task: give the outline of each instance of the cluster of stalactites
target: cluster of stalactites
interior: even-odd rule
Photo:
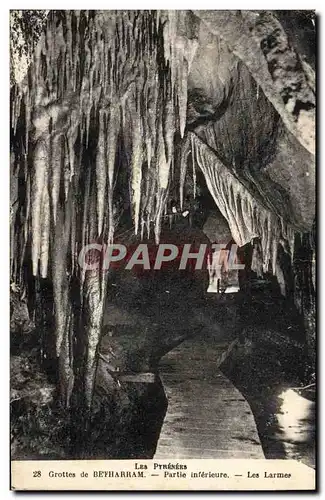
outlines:
[[[193,162],[199,166],[203,173],[210,192],[216,204],[228,223],[233,237],[239,247],[251,242],[256,238],[260,239],[262,262],[262,271],[276,273],[276,269],[278,245],[282,244],[286,250],[290,252],[293,259],[294,230],[285,224],[283,219],[268,209],[252,196],[242,183],[234,176],[229,169],[220,162],[214,153],[194,134],[190,133],[190,141],[187,142],[187,146],[190,150],[193,158]],[[188,163],[184,162],[183,171]],[[185,151],[182,156],[186,157]]]
[[[27,159],[29,146],[33,146],[32,166],[26,161],[25,176],[27,191],[26,212],[24,232],[26,238],[31,237],[33,273],[47,277],[49,257],[51,235],[61,233],[63,244],[68,244],[73,268],[79,251],[86,244],[100,238],[111,242],[114,232],[114,187],[116,183],[116,158],[119,141],[122,136],[126,151],[124,168],[129,169],[132,212],[136,233],[154,226],[157,241],[160,233],[160,222],[165,206],[169,181],[173,167],[175,133],[184,134],[186,116],[188,71],[196,48],[195,40],[190,41],[184,35],[184,25],[188,11],[51,11],[46,28],[38,43],[27,77],[13,88],[12,123],[14,132],[23,112],[25,125],[24,154]],[[84,161],[84,153],[91,141],[94,152],[91,160]],[[63,247],[57,253],[66,253]]]

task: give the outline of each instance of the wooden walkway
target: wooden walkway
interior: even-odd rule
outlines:
[[[212,338],[197,338],[186,341],[163,357],[160,363],[160,374],[168,401],[168,407],[157,445],[154,459],[197,458],[244,458],[259,459],[264,458],[262,448],[251,409],[244,397],[222,373],[218,368],[235,342],[221,343]]]

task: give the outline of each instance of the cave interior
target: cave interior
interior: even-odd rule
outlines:
[[[251,404],[266,457],[283,456],[264,439],[266,407],[282,386],[315,387],[316,353],[315,298],[316,219],[315,214],[315,15],[310,11],[32,11],[11,11],[11,105],[10,180],[11,217],[10,226],[11,388],[12,456],[18,458],[152,458],[168,403],[159,376],[159,359],[185,340],[213,333],[216,342],[239,340],[236,349],[230,353],[222,368]],[[195,259],[189,260],[185,269],[179,269],[179,258],[167,262],[158,270],[154,268],[154,257],[160,244],[175,245],[180,253],[188,243],[193,253],[205,244],[208,256],[201,269],[195,269]],[[105,245],[120,244],[127,248],[127,258],[104,270],[102,251],[93,250],[87,262],[98,263],[93,270],[80,266],[80,253],[89,244]],[[226,254],[235,245],[240,271],[214,266],[212,244],[223,244]],[[129,270],[124,266],[139,244],[149,249],[149,269],[138,263]],[[154,383],[126,381],[140,374],[155,374]]]

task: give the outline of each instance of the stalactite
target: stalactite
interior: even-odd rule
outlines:
[[[194,156],[192,153],[192,167],[193,185],[193,197],[196,198],[196,165],[194,160]],[[191,149],[193,153],[194,151],[194,147],[195,147],[193,143],[194,137],[194,135],[191,135]]]
[[[168,154],[166,150],[166,144],[163,137],[162,125],[161,120],[159,125],[158,140],[158,144],[157,157],[159,173],[159,188],[165,190],[168,186],[170,167],[170,163],[171,159],[168,158]]]
[[[104,216],[105,204],[106,181],[107,173],[107,154],[105,136],[105,113],[101,110],[99,114],[99,125],[98,140],[96,158],[96,171],[97,193],[97,206],[98,228],[98,234],[102,234],[102,229]]]
[[[57,354],[59,357],[65,332],[67,315],[69,307],[68,300],[68,281],[66,268],[67,264],[67,251],[69,243],[71,224],[71,209],[70,206],[65,215],[62,209],[59,210],[52,245],[52,262],[53,286],[55,306],[56,334],[56,344]]]
[[[190,140],[191,140],[189,135],[186,135],[181,145],[180,164],[180,179],[179,183],[180,187],[180,204],[181,210],[183,209],[184,197],[184,188],[187,169],[188,156],[191,150],[190,144]]]
[[[50,222],[50,201],[48,189],[46,185],[43,192],[42,205],[41,204],[42,217],[42,221],[41,225],[42,229],[41,237],[40,250],[40,272],[42,279],[47,277],[48,264],[49,258]]]
[[[58,202],[59,198],[60,182],[61,177],[62,155],[63,136],[61,135],[56,136],[58,137],[54,137],[53,142],[52,148],[53,148],[51,157],[49,158],[51,171],[51,207],[53,216],[54,224],[56,223],[57,211]]]
[[[181,54],[179,57],[178,66],[177,64],[178,75],[176,93],[178,100],[179,116],[180,134],[183,139],[186,124],[187,102],[187,90],[188,70],[189,66],[185,56],[185,49],[186,39],[178,37],[178,44],[181,49]]]
[[[135,233],[138,233],[140,210],[141,196],[142,174],[143,149],[141,123],[139,112],[134,105],[133,110],[131,107],[130,113],[132,116],[132,140],[131,167],[131,183],[132,189],[133,211],[133,217],[135,228]]]
[[[85,321],[84,328],[87,333],[87,350],[85,364],[84,382],[85,386],[85,397],[87,406],[91,407],[93,388],[96,366],[96,352],[101,332],[101,325],[104,301],[100,281],[96,273],[87,273],[84,288],[84,298],[83,300],[85,305],[84,314]]]
[[[108,124],[107,143],[107,160],[108,182],[108,198],[109,220],[109,226],[108,243],[112,243],[113,239],[114,230],[113,209],[113,200],[114,178],[115,164],[116,156],[117,144],[120,128],[120,112],[119,108],[115,102],[112,102],[110,110],[110,115]]]
[[[48,146],[44,140],[40,140],[36,146],[34,158],[34,165],[32,183],[31,221],[32,241],[32,256],[33,272],[35,276],[38,272],[38,264],[41,246],[41,239],[43,231],[42,224],[42,204],[44,187],[47,180],[47,170]]]
[[[275,274],[276,268],[278,244],[283,240],[288,242],[291,254],[293,255],[292,241],[294,233],[294,229],[284,223],[283,219],[268,209],[254,197],[250,193],[231,171],[227,169],[200,139],[194,133],[189,133],[191,137],[191,146],[195,161],[203,172],[210,192],[219,209],[228,222],[233,237],[238,246],[242,246],[250,242],[255,238],[260,238],[263,267],[264,274],[270,270]]]

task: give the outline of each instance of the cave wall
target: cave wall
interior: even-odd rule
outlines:
[[[275,13],[268,11],[195,11],[195,13],[209,29],[213,33],[223,38],[229,47],[245,64],[253,76],[282,118],[286,126],[310,153],[315,154],[315,78],[313,70],[307,61],[302,61],[298,54],[290,44],[288,37]]]

